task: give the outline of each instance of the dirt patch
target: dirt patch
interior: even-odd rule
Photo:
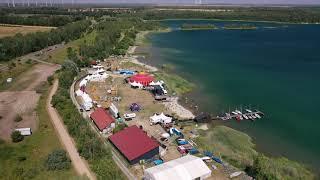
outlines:
[[[37,87],[39,87],[46,81],[48,76],[52,75],[59,66],[53,65],[41,64],[37,64],[27,71],[18,76],[12,83],[8,91],[0,92],[0,116],[3,116],[0,120],[0,137],[6,140],[10,140],[10,136],[12,131],[16,128],[31,128],[33,132],[37,130],[37,115],[35,110],[40,96],[36,91]],[[15,120],[18,115],[22,117],[22,121],[16,122]]]
[[[47,81],[47,78],[55,72],[58,68],[58,66],[57,65],[37,64],[27,72],[23,73],[19,76],[14,81],[12,85],[9,89],[11,91],[25,91],[36,90],[37,87],[43,82]]]
[[[40,94],[38,94],[34,91],[18,91],[14,92],[0,92],[0,116],[2,116],[0,123],[0,137],[6,140],[10,139],[11,132],[16,128],[30,127],[33,131],[37,129],[36,114],[34,110],[40,97]],[[17,115],[21,115],[23,121],[17,122],[14,121]]]

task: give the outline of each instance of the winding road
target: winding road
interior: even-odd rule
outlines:
[[[51,102],[53,96],[56,92],[58,88],[58,80],[55,80],[46,103],[46,108],[52,122],[61,142],[65,148],[72,162],[72,164],[78,174],[82,176],[82,175],[86,175],[90,180],[94,180],[96,179],[95,175],[91,172],[85,160],[81,158],[76,148],[75,144],[73,140],[68,133],[68,132],[63,122],[58,113],[54,107],[52,107]]]

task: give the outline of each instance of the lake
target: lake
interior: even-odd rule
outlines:
[[[261,110],[266,114],[265,118],[254,122],[246,121],[237,122],[231,121],[224,124],[247,133],[253,138],[258,150],[270,155],[278,156],[282,155],[290,159],[299,161],[310,165],[319,170],[320,164],[320,120],[319,116],[320,94],[320,25],[273,24],[267,23],[245,23],[257,26],[258,30],[226,30],[221,28],[216,30],[206,30],[184,31],[178,29],[183,23],[211,23],[221,27],[232,22],[197,20],[174,20],[163,22],[174,30],[168,33],[156,33],[148,36],[152,46],[150,50],[153,61],[148,62],[152,64],[171,64],[175,67],[174,72],[184,77],[198,86],[191,95],[202,110],[214,113],[219,113],[248,107]]]

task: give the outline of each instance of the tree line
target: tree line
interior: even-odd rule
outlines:
[[[76,22],[67,24],[65,26],[54,29],[49,32],[40,32],[25,34],[27,35],[18,34],[12,37],[7,37],[0,39],[0,61],[8,61],[12,59],[26,54],[32,52],[38,51],[49,46],[50,46],[64,42],[68,42],[80,38],[82,34],[88,30],[92,22],[88,20],[83,20]]]
[[[46,15],[37,15],[27,16],[7,15],[0,15],[0,24],[12,24],[23,25],[42,26],[49,26],[56,27],[63,26],[67,24],[72,22],[77,21],[84,19],[84,17],[80,16],[66,16]]]
[[[262,8],[218,8],[221,10],[213,9],[205,11],[177,10],[157,10],[151,9],[147,10],[143,10],[138,13],[141,18],[148,20],[175,19],[179,18],[182,19],[198,18],[201,19],[211,19],[234,20],[240,20],[263,21],[273,21],[295,23],[302,23],[300,22],[315,23],[320,22],[320,11],[309,8],[270,8],[266,7]]]
[[[81,45],[79,51],[81,56],[85,58],[95,58],[102,59],[111,55],[124,55],[129,47],[133,45],[136,37],[136,34],[140,31],[154,30],[161,27],[158,22],[146,22],[139,18],[110,18],[103,20],[98,24],[96,25],[95,30],[97,34],[93,44],[85,44]]]

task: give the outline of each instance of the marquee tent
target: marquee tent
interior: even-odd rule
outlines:
[[[144,171],[144,179],[147,180],[160,180],[167,179],[184,180],[205,179],[211,176],[211,171],[203,161],[202,159],[191,155],[186,155],[186,156],[170,161],[160,165],[149,168],[145,170]]]
[[[145,73],[141,72],[143,73],[139,73],[131,77],[130,77],[129,81],[132,82],[136,82],[141,84],[145,86],[148,86],[150,82],[151,83],[153,80],[154,82],[154,77],[149,74]]]

